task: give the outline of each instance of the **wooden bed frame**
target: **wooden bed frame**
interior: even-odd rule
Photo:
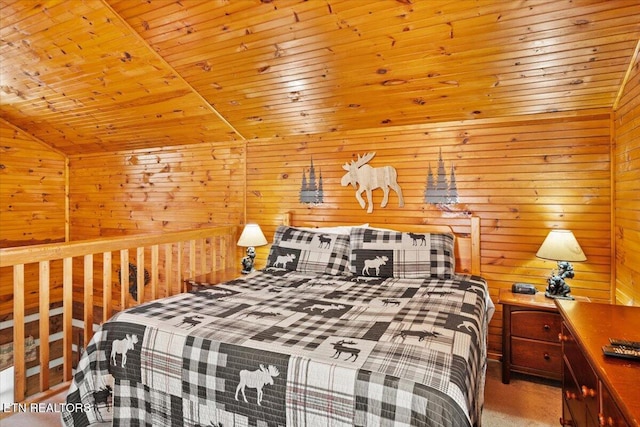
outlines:
[[[452,228],[446,225],[412,224],[396,224],[392,223],[378,224],[370,224],[371,227],[375,227],[395,230],[400,231],[409,231],[421,233],[449,233],[455,235],[455,246],[456,272],[477,275],[481,275],[480,248],[480,217],[470,216],[469,221],[470,234],[465,234],[455,233]],[[326,226],[329,224],[307,222],[303,223],[295,223],[292,212],[289,212],[284,215],[282,222],[285,225],[304,227],[319,227]],[[341,223],[341,225],[358,225],[363,223],[363,221],[351,223]]]

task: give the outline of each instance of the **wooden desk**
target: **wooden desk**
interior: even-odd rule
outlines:
[[[640,307],[633,307],[575,301],[556,300],[556,304],[563,319],[561,340],[563,353],[563,425],[581,426],[586,425],[619,426],[640,426],[640,361],[605,356],[602,351],[602,346],[609,344],[609,338],[618,338],[634,341],[640,341]]]

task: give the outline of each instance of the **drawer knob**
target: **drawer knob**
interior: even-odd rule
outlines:
[[[604,427],[613,427],[614,425],[614,421],[612,417],[605,418],[604,414],[600,413],[598,414],[599,426]]]
[[[543,327],[544,330],[548,331],[552,328],[547,324],[545,324]]]
[[[560,342],[564,342],[568,341],[568,336],[561,333],[559,333],[558,336],[558,338]]]
[[[565,390],[565,395],[567,400],[574,400],[578,397],[577,396],[575,393],[568,391],[570,390]]]
[[[550,360],[550,356],[549,353],[544,353],[543,357],[544,357],[545,360]]]
[[[573,426],[573,424],[572,420],[566,420],[562,417],[559,419],[560,425],[565,426]]]
[[[596,390],[588,388],[586,385],[583,385],[581,389],[582,391],[582,396],[586,398],[587,397],[594,397],[597,395]]]

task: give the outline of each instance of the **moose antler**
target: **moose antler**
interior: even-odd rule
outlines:
[[[374,157],[376,153],[375,152],[372,152],[368,153],[363,156],[358,155],[358,159],[355,162],[355,166],[359,167],[367,163]]]
[[[351,163],[346,163],[343,165],[343,169],[349,171],[350,171],[353,165],[356,169],[362,166],[367,163],[374,157],[376,153],[375,152],[371,152],[361,156],[359,153],[356,161],[352,160]]]
[[[276,366],[270,365],[268,367],[268,371],[271,377],[276,377],[279,375],[279,371]]]

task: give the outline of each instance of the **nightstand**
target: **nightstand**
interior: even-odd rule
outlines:
[[[502,382],[508,385],[512,371],[560,381],[562,377],[562,361],[561,346],[558,339],[561,329],[562,319],[555,304],[554,299],[546,298],[543,292],[538,292],[534,295],[518,294],[512,293],[510,289],[501,289],[499,295],[499,303],[503,305],[503,346],[502,369]],[[576,300],[589,301],[583,297],[576,297]]]
[[[241,274],[240,269],[228,269],[215,271],[192,278],[184,279],[186,291],[194,290],[197,287],[212,286],[239,278],[246,275]]]

